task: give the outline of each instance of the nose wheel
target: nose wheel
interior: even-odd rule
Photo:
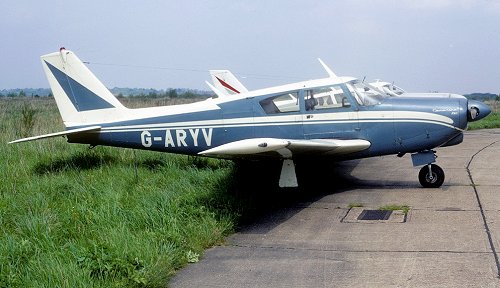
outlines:
[[[422,186],[426,188],[439,188],[443,183],[445,179],[445,175],[443,169],[437,165],[435,164],[429,164],[421,168],[419,175],[419,181]]]

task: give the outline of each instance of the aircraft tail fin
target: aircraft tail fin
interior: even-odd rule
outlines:
[[[231,95],[243,93],[248,92],[248,90],[235,76],[235,75],[228,70],[209,70],[214,85],[217,90],[222,92],[227,95]]]
[[[127,109],[117,99],[97,78],[74,53],[61,47],[60,52],[57,52],[41,56],[41,61],[63,121],[66,127],[71,127],[91,125],[97,123],[102,123],[116,120],[123,115],[123,111]]]

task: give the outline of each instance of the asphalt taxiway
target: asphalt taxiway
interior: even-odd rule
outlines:
[[[437,162],[444,170],[447,176],[444,185],[438,189],[422,189],[417,180],[418,169],[412,167],[408,155],[401,159],[391,156],[344,162],[338,166],[343,183],[342,188],[335,188],[336,178],[328,179],[332,184],[331,191],[271,212],[260,218],[228,238],[225,245],[207,250],[200,262],[190,265],[178,272],[169,285],[173,287],[500,287],[500,129],[466,132],[464,143],[456,146],[439,149]],[[377,209],[390,204],[411,207],[406,216],[385,220],[366,221],[357,219],[363,210]]]

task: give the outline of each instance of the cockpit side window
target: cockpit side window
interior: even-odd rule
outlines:
[[[293,112],[297,112],[300,110],[299,106],[298,95],[298,91],[277,95],[264,99],[259,102],[264,111],[268,114],[273,114]]]
[[[305,91],[305,105],[306,111],[326,109],[346,107],[350,107],[350,104],[347,97],[345,97],[344,92],[339,85],[335,85],[330,87],[324,87],[311,89]]]

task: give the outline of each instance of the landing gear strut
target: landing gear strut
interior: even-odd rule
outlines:
[[[424,165],[421,169],[419,173],[419,181],[422,186],[426,188],[439,188],[443,184],[445,177],[444,170],[434,163],[436,158],[435,151],[429,150],[411,154],[414,167]]]
[[[442,168],[435,164],[429,164],[421,168],[419,175],[419,181],[422,186],[426,188],[438,188],[443,184],[445,177],[445,176],[444,172]]]

